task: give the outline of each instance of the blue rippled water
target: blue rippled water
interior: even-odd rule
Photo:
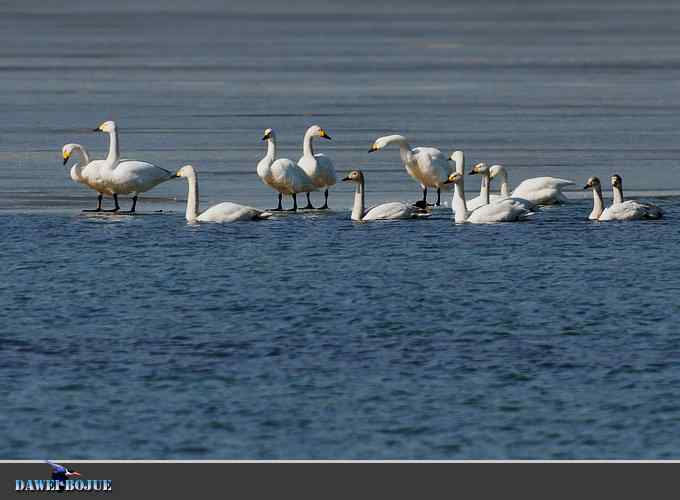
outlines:
[[[226,6],[219,1],[107,5],[76,1],[64,6],[5,3],[0,21],[0,405],[0,458],[137,459],[275,459],[678,458],[680,439],[679,245],[680,219],[677,85],[680,75],[675,4],[620,2],[615,10],[590,2],[553,5],[497,2],[394,4],[391,9],[362,4],[261,2]],[[582,183],[591,175],[623,174],[626,193],[640,195],[666,209],[666,218],[657,222],[597,223],[585,221],[591,201],[575,190],[570,205],[544,210],[527,223],[480,226],[452,224],[447,209],[438,209],[430,220],[360,224],[350,222],[351,187],[339,185],[331,192],[332,211],[279,216],[260,223],[190,226],[182,218],[187,186],[180,179],[160,186],[140,200],[140,216],[95,216],[79,212],[95,203],[93,194],[71,182],[59,156],[62,143],[81,142],[100,158],[107,144],[88,130],[109,117],[120,123],[123,155],[146,159],[170,169],[191,162],[199,169],[203,206],[226,199],[268,208],[276,199],[254,174],[264,128],[275,127],[285,156],[297,159],[305,126],[319,122],[334,138],[320,146],[340,171],[361,167],[367,175],[368,202],[417,198],[420,192],[399,163],[396,149],[369,155],[365,151],[378,134],[404,132],[417,144],[466,150],[468,161],[504,162],[514,184],[531,175],[559,175]]]

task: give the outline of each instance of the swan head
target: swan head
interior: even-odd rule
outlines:
[[[102,132],[111,133],[115,131],[116,129],[116,125],[114,121],[110,120],[104,122],[97,127],[98,128],[93,129],[94,132]]]
[[[593,176],[588,179],[586,184],[583,189],[593,189],[600,190],[601,188],[601,184],[599,178],[595,176]]]
[[[307,133],[313,137],[318,137],[323,138],[328,140],[332,140],[330,136],[324,129],[317,125],[313,125],[308,129]]]
[[[343,178],[342,181],[348,181],[358,183],[363,183],[364,181],[364,176],[361,170],[354,170],[350,172],[349,172],[346,177]]]
[[[488,175],[489,173],[489,168],[484,162],[480,162],[472,167],[471,171],[467,174],[470,175]]]
[[[463,174],[456,172],[451,174],[450,174],[448,178],[444,183],[445,184],[456,184],[462,180],[463,178]]]
[[[622,177],[617,174],[613,174],[611,178],[611,185],[614,187],[621,188],[622,186]]]
[[[63,165],[67,164],[71,156],[73,151],[80,148],[80,145],[72,143],[71,143],[64,145],[62,149]]]
[[[263,140],[274,139],[275,135],[273,130],[271,128],[267,128],[264,132],[262,139]]]
[[[495,164],[497,165],[492,165],[489,169],[490,178],[495,178],[496,176],[506,174],[506,170],[504,166],[503,165]]]
[[[189,177],[194,177],[196,176],[196,172],[193,166],[191,165],[185,165],[178,170],[173,177],[177,178],[182,177],[188,178]]]
[[[404,136],[394,135],[390,135],[388,136],[384,136],[376,139],[368,151],[370,153],[381,150],[390,144],[394,142],[400,142],[405,141]]]

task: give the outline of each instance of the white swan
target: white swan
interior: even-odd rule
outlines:
[[[189,165],[185,165],[174,174],[173,177],[183,177],[187,179],[188,183],[188,195],[186,211],[186,220],[191,223],[196,222],[220,222],[218,223],[265,219],[273,215],[269,212],[263,211],[250,207],[230,202],[226,202],[220,203],[209,208],[201,213],[199,213],[199,204],[198,183],[197,174],[193,166]]]
[[[98,192],[98,201],[96,209],[88,209],[83,211],[90,212],[99,212],[103,211],[102,206],[103,194],[111,196],[113,194],[108,188],[102,176],[101,171],[104,160],[89,161],[89,156],[86,150],[81,144],[70,143],[63,146],[62,150],[63,164],[66,165],[75,152],[79,157],[78,161],[70,170],[70,176],[73,181],[80,183]]]
[[[356,184],[354,203],[351,215],[351,219],[357,221],[380,220],[403,219],[420,218],[429,216],[430,212],[425,208],[400,202],[390,202],[378,205],[365,210],[365,180],[362,171],[358,170],[354,170],[341,180],[353,182]]]
[[[400,135],[390,135],[377,138],[368,152],[371,153],[382,149],[391,144],[398,144],[402,161],[408,174],[421,185],[423,192],[423,200],[427,201],[427,188],[437,188],[437,200],[434,206],[440,206],[441,196],[441,190],[447,188],[445,184],[451,170],[445,155],[438,149],[430,147],[411,147],[405,137]]]
[[[614,196],[612,205],[604,210],[604,205],[601,184],[599,178],[594,176],[589,178],[583,189],[592,189],[593,193],[593,209],[588,217],[590,220],[609,221],[615,220],[622,221],[648,219],[657,219],[661,218],[663,214],[662,210],[655,206],[650,204],[643,204],[635,200],[623,201],[622,182],[620,175],[615,175],[611,178]]]
[[[108,188],[113,194],[115,207],[114,211],[120,210],[117,197],[120,194],[133,194],[133,202],[129,212],[134,214],[139,194],[146,192],[161,183],[174,177],[173,173],[165,169],[146,162],[120,158],[117,127],[114,121],[106,121],[93,131],[108,133],[110,138],[109,152],[102,167],[102,174]]]
[[[313,125],[307,129],[303,139],[303,156],[298,160],[298,164],[306,173],[310,177],[316,188],[320,189],[324,188],[324,196],[325,200],[324,205],[319,209],[328,209],[328,188],[336,184],[336,173],[332,162],[328,157],[321,153],[315,154],[314,151],[312,141],[314,137],[320,137],[331,141],[331,137],[319,125]],[[313,209],[311,202],[309,191],[306,191],[307,205],[304,209]]]
[[[569,202],[562,191],[565,187],[575,185],[573,181],[551,177],[537,177],[523,180],[512,193],[511,197],[523,199],[535,205],[549,205]],[[491,177],[501,176],[501,196],[505,197],[509,196],[509,187],[507,171],[503,165],[494,165],[494,170]]]
[[[464,194],[464,174],[456,172],[451,174],[446,182],[448,184],[454,183],[453,209],[454,211],[454,219],[456,223],[484,223],[513,222],[522,220],[531,214],[522,204],[510,198],[501,200],[491,204],[486,204],[472,211],[468,211]]]
[[[306,193],[317,190],[311,179],[303,169],[288,159],[276,159],[276,137],[274,131],[269,128],[265,130],[262,140],[267,140],[267,152],[265,156],[257,165],[257,174],[265,184],[278,192],[278,204],[277,208],[272,210],[282,211],[282,198],[283,194],[290,195],[293,200],[293,207],[291,211],[297,210],[297,201],[296,197],[298,193]]]

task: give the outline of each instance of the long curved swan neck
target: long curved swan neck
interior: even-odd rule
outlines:
[[[490,177],[488,173],[481,175],[480,198],[482,200],[483,204],[488,205],[490,202],[490,190],[489,192]]]
[[[623,203],[624,200],[623,195],[623,191],[621,186],[612,186],[613,194],[613,204],[619,204]]]
[[[455,211],[454,219],[456,223],[462,223],[467,220],[468,214],[466,202],[464,192],[464,179],[462,176],[456,183],[454,187],[453,203],[453,207]]]
[[[508,179],[508,175],[504,168],[500,173],[501,177],[501,183],[500,192],[502,197],[509,197],[510,195],[510,189]]]
[[[267,140],[267,152],[265,156],[265,158],[271,159],[273,161],[276,157],[276,142],[274,138],[273,137]]]
[[[113,130],[109,132],[110,142],[108,155],[106,160],[111,166],[115,165],[118,161],[120,157],[118,137],[118,132],[116,127]]]
[[[314,133],[312,129],[308,129],[305,134],[303,141],[303,156],[314,157],[313,141]]]
[[[188,183],[188,194],[186,212],[186,219],[190,222],[195,221],[198,216],[199,204],[198,182],[196,173],[192,171],[186,176]]]
[[[604,205],[603,200],[602,191],[600,187],[593,187],[592,192],[593,190],[593,198],[594,200],[593,209],[589,217],[591,219],[596,219],[600,217],[604,210]]]
[[[73,151],[77,151],[79,153],[80,157],[80,158],[78,162],[78,167],[81,168],[86,165],[90,162],[89,156],[85,148],[81,145],[76,145],[73,149]]]
[[[365,183],[363,178],[360,183],[357,183],[355,191],[354,203],[352,211],[351,218],[353,220],[361,221],[363,219],[365,207]]]

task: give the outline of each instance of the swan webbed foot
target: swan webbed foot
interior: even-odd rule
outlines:
[[[111,209],[101,210],[101,212],[112,213],[116,213],[120,211],[120,207],[118,207]]]
[[[100,208],[95,208],[97,209],[83,209],[82,212],[84,212],[93,213],[105,211]]]
[[[289,209],[287,209],[283,211],[292,212],[296,212],[298,208],[294,207]]]
[[[329,210],[329,206],[326,204],[322,205],[324,206],[318,207],[318,210]]]
[[[276,208],[272,208],[267,210],[268,212],[272,212],[272,211],[276,212],[279,211],[283,211],[283,208],[282,207],[278,207]]]
[[[316,208],[310,203],[310,204],[305,205],[307,206],[302,207],[303,210],[311,210]]]

